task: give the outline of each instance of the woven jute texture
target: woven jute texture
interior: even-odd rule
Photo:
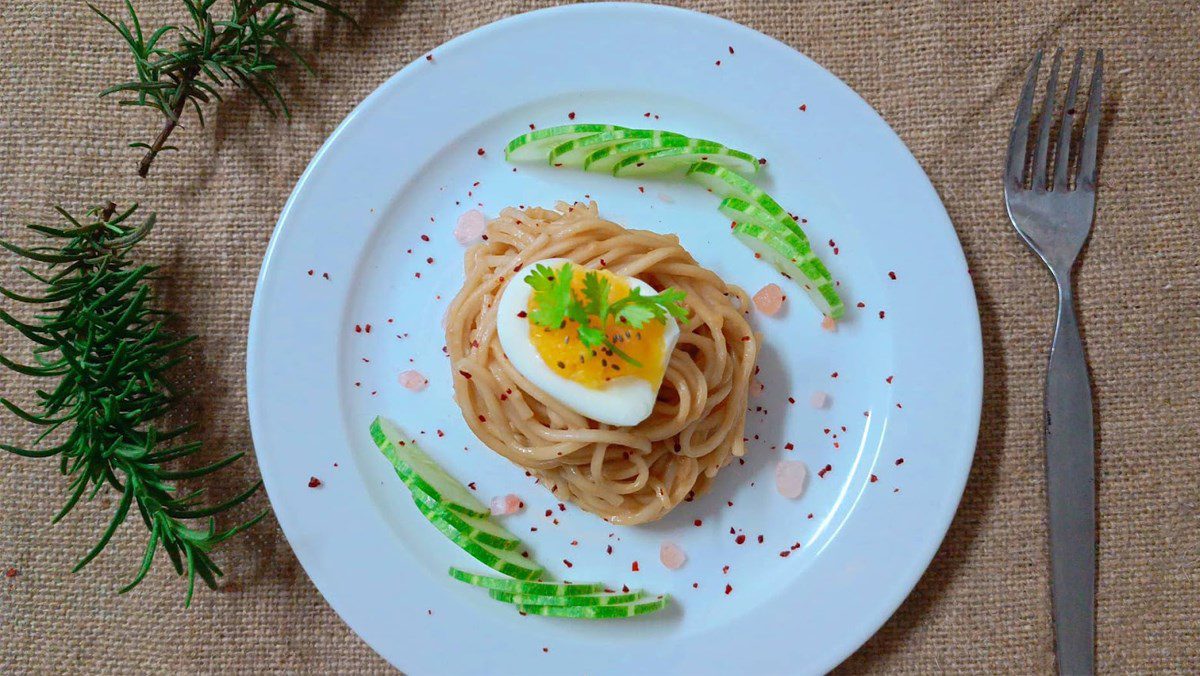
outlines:
[[[975,463],[958,516],[929,571],[887,625],[840,668],[847,673],[1048,673],[1052,664],[1040,397],[1055,300],[1049,275],[1015,235],[1004,214],[998,178],[1024,67],[1036,47],[1104,47],[1107,61],[1099,215],[1078,274],[1078,303],[1095,385],[1099,448],[1098,661],[1107,674],[1200,671],[1200,310],[1200,11],[1193,2],[743,2],[708,0],[684,4],[758,28],[804,52],[862,93],[910,146],[944,200],[970,262],[983,322],[986,392]],[[107,197],[138,200],[159,214],[159,228],[141,253],[164,267],[159,293],[187,331],[201,334],[187,369],[195,392],[189,413],[211,450],[250,450],[243,370],[246,331],[256,273],[279,209],[313,152],[353,106],[400,67],[453,36],[544,3],[509,0],[350,2],[362,31],[321,15],[303,17],[297,37],[317,75],[291,67],[281,74],[293,120],[271,119],[249,95],[235,94],[211,110],[206,128],[190,124],[172,139],[182,150],[161,158],[148,181],[133,177],[137,156],[125,143],[150,138],[160,123],[150,112],[122,109],[96,92],[131,75],[129,53],[80,1],[4,0],[0,5],[0,221],[4,236],[29,241],[20,224],[52,220],[51,204],[80,207]],[[0,571],[16,568],[16,577],[0,577],[0,673],[302,672],[383,673],[390,668],[345,626],[311,585],[272,518],[217,553],[229,577],[218,592],[199,591],[193,608],[183,612],[181,584],[160,564],[135,593],[115,595],[140,559],[144,531],[134,516],[101,557],[78,575],[69,571],[98,535],[114,501],[104,494],[52,528],[49,523],[65,496],[55,463],[0,455]],[[224,496],[258,476],[252,454],[209,488]],[[147,22],[186,20],[180,2],[136,0]],[[29,402],[34,383],[0,370],[0,393]],[[0,332],[0,354],[25,356],[29,346],[13,332]],[[24,424],[0,416],[0,441],[28,440]],[[15,282],[11,257],[0,268],[0,281]],[[106,10],[121,11],[117,0],[99,0]]]

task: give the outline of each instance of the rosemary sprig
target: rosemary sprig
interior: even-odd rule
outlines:
[[[60,521],[85,495],[90,500],[107,485],[122,496],[106,528],[74,570],[81,570],[101,552],[135,505],[150,534],[139,571],[121,593],[132,589],[145,577],[160,546],[166,553],[178,574],[187,578],[186,606],[190,604],[197,575],[212,589],[222,572],[209,556],[214,546],[258,522],[266,513],[219,532],[213,517],[240,504],[256,493],[262,482],[217,505],[202,506],[203,488],[179,495],[174,482],[206,476],[238,460],[243,452],[195,469],[172,468],[170,464],[198,453],[201,443],[179,441],[192,425],[163,429],[158,425],[180,396],[167,379],[167,372],[185,358],[181,351],[195,336],[175,337],[164,326],[170,315],[155,307],[149,283],[157,267],[130,262],[129,253],[150,231],[155,220],[153,215],[134,225],[135,205],[119,213],[111,202],[104,208],[92,208],[83,222],[58,207],[64,222],[61,226],[28,225],[50,242],[28,249],[0,239],[0,245],[28,261],[46,266],[42,273],[23,265],[19,269],[43,287],[40,294],[26,295],[0,287],[0,293],[12,300],[38,308],[32,322],[23,321],[0,309],[0,319],[35,343],[32,364],[19,363],[0,354],[0,365],[53,384],[36,392],[40,410],[27,410],[2,397],[0,404],[18,417],[44,429],[29,449],[0,443],[2,449],[30,458],[58,456],[61,473],[70,478],[68,499],[53,521]],[[207,518],[207,528],[193,529],[186,521]]]
[[[159,110],[165,118],[161,131],[151,143],[135,142],[129,146],[146,150],[138,168],[139,176],[146,177],[156,157],[162,152],[177,148],[166,145],[190,103],[201,126],[205,123],[201,104],[221,99],[220,88],[227,85],[250,90],[273,116],[277,105],[286,117],[290,114],[275,78],[281,52],[289,54],[311,73],[311,67],[287,40],[295,24],[296,11],[309,12],[324,10],[353,21],[335,2],[323,0],[228,0],[228,19],[214,19],[213,7],[219,0],[181,0],[190,18],[190,24],[177,26],[170,23],[151,30],[144,29],[131,1],[125,0],[128,21],[112,18],[89,3],[89,7],[120,34],[132,52],[136,79],[109,87],[101,92],[101,96],[123,94],[120,105],[149,107]],[[162,46],[171,35],[178,38],[173,49]]]

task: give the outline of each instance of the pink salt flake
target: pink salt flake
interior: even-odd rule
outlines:
[[[460,244],[469,244],[481,238],[486,229],[487,220],[484,214],[475,208],[466,212],[459,217],[453,234]]]
[[[524,504],[516,494],[506,494],[508,495],[494,497],[490,502],[490,510],[492,515],[508,515],[513,514],[519,511]]]
[[[778,313],[782,307],[784,300],[784,296],[780,287],[776,284],[771,283],[765,286],[756,293],[753,297],[753,302],[759,311],[769,316],[772,316]]]
[[[807,470],[803,462],[797,461],[785,460],[779,462],[776,468],[775,478],[777,491],[786,498],[793,499],[801,497],[804,493]]]
[[[399,376],[399,381],[402,386],[411,391],[416,392],[424,389],[429,381],[419,372],[415,370],[408,370],[403,372]]]
[[[836,332],[836,321],[831,317],[827,315],[823,317],[821,324],[822,329],[831,332]]]
[[[812,394],[810,398],[810,403],[814,408],[823,409],[829,405],[830,400],[830,396],[826,393],[822,391],[817,391]]]
[[[671,570],[676,570],[682,567],[687,560],[687,556],[679,546],[672,542],[664,542],[660,547],[660,560],[665,567]]]
[[[751,397],[757,397],[762,395],[765,389],[764,384],[755,378],[750,384],[749,389],[749,393]]]

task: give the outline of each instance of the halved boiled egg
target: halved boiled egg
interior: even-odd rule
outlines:
[[[529,315],[535,310],[533,289],[521,275],[508,282],[499,299],[497,322],[498,337],[506,355],[517,371],[545,393],[579,414],[602,423],[633,427],[651,414],[672,352],[679,337],[679,327],[672,317],[647,321],[638,329],[609,318],[602,328],[613,349],[604,346],[588,347],[578,337],[579,324],[568,318],[556,327],[544,327],[529,321]],[[659,292],[639,279],[617,275],[607,270],[585,270],[608,280],[610,302],[626,297],[635,287],[648,296]],[[551,258],[527,265],[527,270],[539,265],[558,271],[569,260]],[[572,290],[577,295],[583,292],[584,274],[572,275]]]

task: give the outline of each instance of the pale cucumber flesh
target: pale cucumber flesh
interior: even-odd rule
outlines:
[[[505,156],[508,161],[525,161],[544,160],[550,150],[558,145],[578,138],[623,128],[615,125],[605,124],[570,124],[532,131],[512,139],[506,146]]]
[[[505,550],[516,549],[521,546],[520,540],[509,531],[489,519],[463,514],[446,508],[419,491],[412,491],[413,500],[422,504],[451,528],[460,533],[487,545]]]
[[[720,198],[736,197],[758,205],[774,218],[790,218],[788,212],[767,193],[740,175],[722,166],[706,161],[702,161],[693,164],[688,168],[687,177],[708,189]]]
[[[410,490],[417,491],[448,508],[481,517],[489,516],[491,511],[464,486],[448,474],[431,458],[421,450],[413,439],[394,423],[382,417],[376,417],[370,428],[371,435],[382,454],[390,461],[397,474]]]
[[[557,167],[582,168],[586,158],[596,151],[625,142],[639,140],[650,140],[668,138],[685,138],[678,134],[656,130],[634,129],[620,128],[583,137],[554,146],[548,153],[547,158],[549,165]]]
[[[546,596],[519,594],[497,590],[490,590],[489,595],[496,600],[515,605],[575,606],[592,606],[615,605],[631,603],[643,597],[643,592],[614,593],[564,596]]]
[[[536,605],[521,605],[515,606],[522,612],[533,615],[587,619],[611,619],[624,618],[656,612],[665,608],[668,602],[666,595],[652,599],[641,600],[626,604],[594,606],[558,606]]]
[[[744,152],[728,148],[719,144],[697,144],[689,147],[662,149],[628,157],[615,164],[612,170],[613,175],[619,177],[660,176],[674,173],[679,174],[696,162],[706,162],[727,167],[733,170],[751,174],[756,173],[759,165],[754,157]]]
[[[448,574],[455,579],[477,587],[516,594],[542,596],[556,596],[589,595],[603,592],[605,586],[600,583],[583,583],[532,581],[515,580],[471,573],[451,566]]]
[[[527,552],[519,552],[515,550],[505,550],[489,546],[450,527],[440,516],[437,510],[429,508],[419,500],[413,500],[419,511],[444,535],[460,548],[480,562],[498,572],[518,579],[531,580],[540,578],[544,573],[543,569],[534,562]]]

